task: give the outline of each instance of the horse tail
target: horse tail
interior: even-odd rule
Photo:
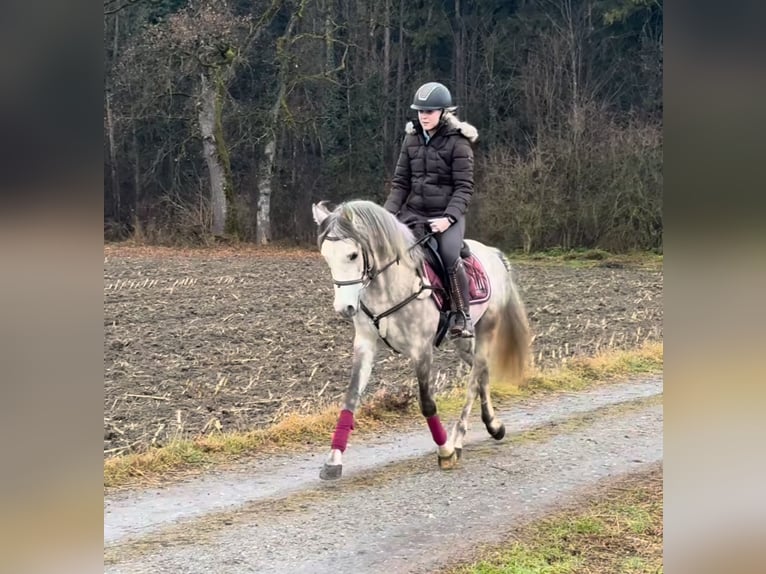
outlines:
[[[494,341],[493,356],[494,367],[500,379],[518,384],[522,383],[523,372],[527,362],[530,349],[530,331],[526,311],[513,278],[510,262],[499,249],[497,253],[506,269],[506,299],[501,305]]]

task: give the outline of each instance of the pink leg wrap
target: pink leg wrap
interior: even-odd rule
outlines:
[[[345,451],[350,433],[354,428],[354,414],[350,411],[345,409],[341,411],[339,416],[335,431],[332,438],[331,448],[340,450],[341,452]]]
[[[427,423],[430,430],[433,438],[435,442],[439,447],[445,444],[447,440],[446,432],[441,423],[438,415],[434,415],[427,418]]]

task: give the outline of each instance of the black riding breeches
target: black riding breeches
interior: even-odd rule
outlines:
[[[440,255],[446,268],[450,270],[459,259],[464,237],[465,229],[465,218],[460,218],[446,230],[442,233],[435,234],[435,237],[438,243]]]

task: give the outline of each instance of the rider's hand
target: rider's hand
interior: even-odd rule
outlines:
[[[435,233],[439,233],[443,232],[450,227],[451,224],[449,219],[446,217],[440,217],[442,218],[430,219],[429,222],[431,231]]]

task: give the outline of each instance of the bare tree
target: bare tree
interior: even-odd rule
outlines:
[[[286,98],[288,75],[288,69],[290,64],[289,49],[295,27],[302,15],[307,0],[302,0],[301,4],[298,9],[294,10],[283,33],[277,40],[277,60],[279,68],[277,93],[270,111],[266,141],[261,159],[258,166],[258,197],[256,217],[256,242],[263,245],[269,243],[272,238],[271,203],[273,191],[273,184],[274,166],[278,132],[277,127],[281,112],[286,106]]]

